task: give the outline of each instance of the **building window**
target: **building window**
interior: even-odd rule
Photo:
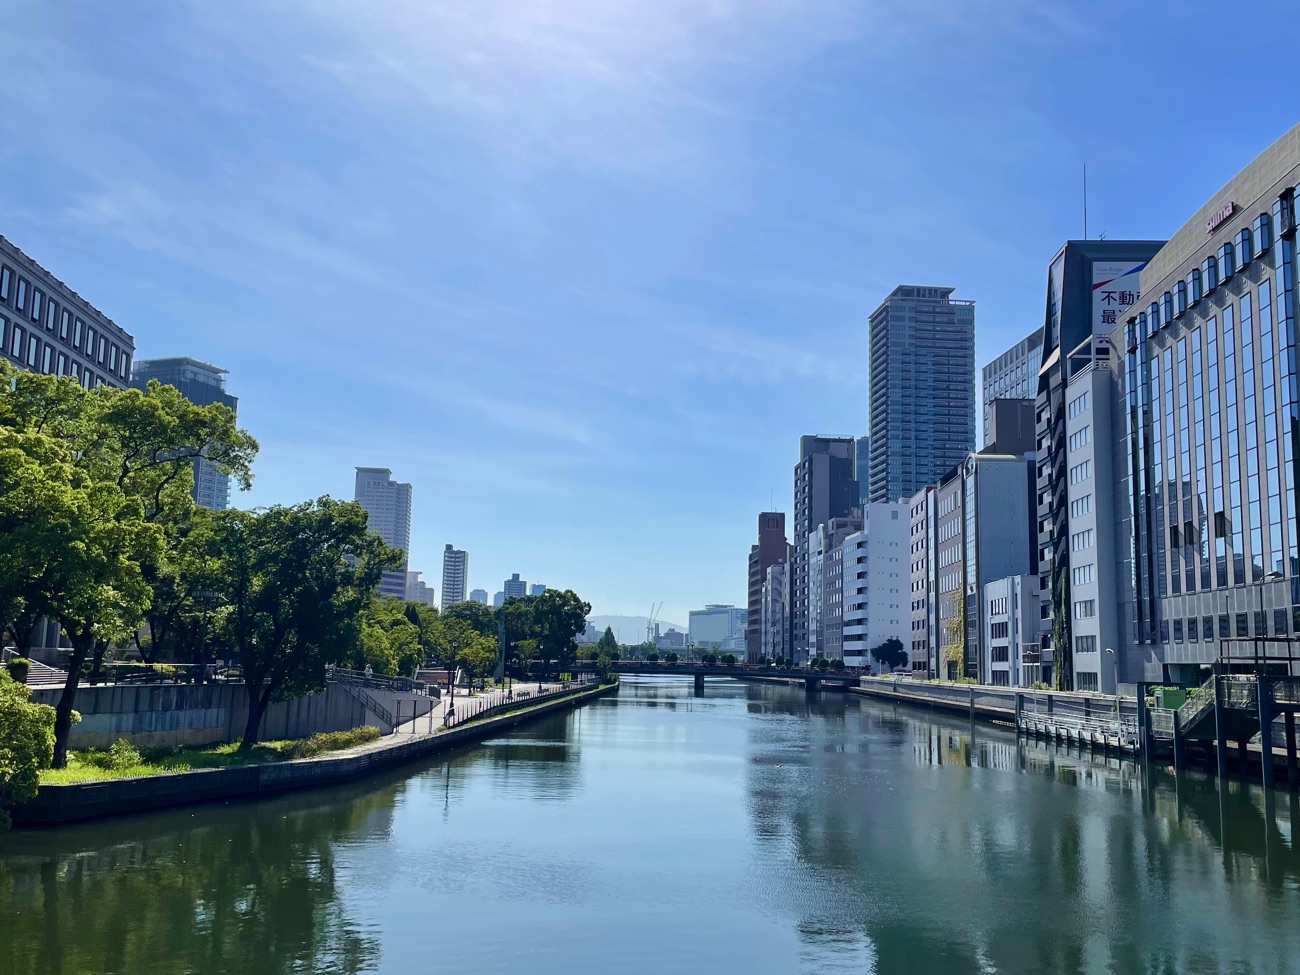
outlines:
[[[1073,500],[1070,505],[1070,511],[1071,517],[1079,517],[1089,513],[1091,508],[1091,494],[1087,494]]]
[[[57,311],[57,306],[54,300],[51,299],[46,301],[45,325],[46,329],[50,331],[54,330]]]
[[[1248,614],[1244,612],[1235,614],[1234,622],[1235,626],[1235,636],[1240,637],[1245,637],[1249,636],[1248,629]]]
[[[120,360],[119,376],[124,379],[128,376],[130,359],[129,354],[123,350]]]
[[[83,323],[81,319],[75,318],[73,344],[74,348],[80,349],[82,343]]]
[[[1076,674],[1078,689],[1085,692],[1095,692],[1099,690],[1099,677],[1097,672],[1079,671]]]
[[[1272,246],[1272,221],[1269,213],[1260,213],[1255,218],[1252,225],[1256,247],[1259,255],[1266,253]]]
[[[1097,649],[1097,637],[1094,635],[1085,635],[1074,638],[1075,653],[1094,653]]]
[[[1219,283],[1218,270],[1218,264],[1215,257],[1209,256],[1202,262],[1201,269],[1204,280],[1204,287],[1206,294],[1216,289]]]
[[[1148,306],[1147,315],[1152,331],[1158,330],[1161,325],[1160,308],[1158,303],[1153,302]]]
[[[89,358],[93,358],[96,334],[95,329],[88,326],[85,335],[85,344],[84,349],[85,355]]]
[[[60,318],[59,337],[62,341],[67,341],[69,336],[70,321],[71,317],[68,311],[64,309],[61,314]]]
[[[1067,417],[1074,418],[1088,410],[1089,404],[1089,394],[1087,390],[1082,393],[1067,404]]]
[[[47,374],[51,374],[52,354],[52,348],[47,342],[43,348],[41,364],[41,372]]]
[[[1093,599],[1075,601],[1074,606],[1074,615],[1076,620],[1089,619],[1094,618],[1096,614],[1096,601]]]
[[[38,353],[38,342],[35,336],[28,336],[26,364],[30,368],[35,369],[37,363]]]
[[[1232,242],[1226,242],[1220,246],[1218,253],[1218,260],[1220,280],[1226,282],[1232,275],[1235,267],[1234,254],[1234,248]]]
[[[1079,483],[1090,478],[1092,469],[1091,460],[1085,460],[1079,464],[1075,465],[1069,469],[1069,482],[1071,485]]]
[[[114,344],[109,346],[109,370],[116,373],[118,366],[118,347]]]
[[[1009,663],[1009,649],[1008,645],[995,645],[991,647],[991,661],[994,663]]]
[[[1095,565],[1091,563],[1079,566],[1072,567],[1072,580],[1075,585],[1082,585],[1089,584],[1095,581]]]
[[[1193,268],[1187,275],[1186,280],[1186,290],[1187,296],[1192,303],[1198,302],[1203,296],[1202,274],[1201,270],[1197,268]]]
[[[1068,448],[1072,451],[1077,450],[1090,443],[1090,425],[1083,427],[1068,436]]]
[[[1193,617],[1187,620],[1187,636],[1188,642],[1198,642],[1198,622],[1197,618]]]
[[[1006,670],[993,671],[991,675],[993,686],[1002,686],[1004,687],[1009,686],[1010,673]],[[918,670],[922,668],[917,667]]]
[[[1005,621],[990,623],[990,639],[1004,639],[1008,638],[1009,630],[1009,622]]]
[[[9,267],[0,267],[0,300],[8,303],[10,296],[12,273]]]
[[[1172,621],[1173,633],[1173,639],[1175,643],[1180,643],[1184,642],[1183,619],[1176,619]]]
[[[15,306],[19,312],[25,311],[26,307],[28,286],[26,280],[18,276],[15,299]]]
[[[59,377],[67,374],[67,356],[63,353],[59,353],[57,357],[56,373]]]
[[[1236,259],[1236,270],[1243,270],[1253,258],[1253,243],[1251,230],[1242,228],[1235,237]]]
[[[1161,316],[1163,322],[1168,323],[1173,320],[1174,314],[1173,298],[1171,293],[1167,291],[1161,295]]]
[[[106,351],[106,341],[102,334],[98,341],[98,349],[96,357],[96,361],[102,365],[104,362]]]
[[[22,328],[15,324],[11,327],[10,340],[10,356],[16,361],[21,361],[21,355],[23,344],[23,332]]]
[[[31,320],[39,323],[41,314],[43,294],[39,289],[33,289],[30,316]]]
[[[1175,316],[1181,316],[1186,312],[1187,306],[1187,287],[1184,281],[1175,282],[1174,291],[1174,312]]]

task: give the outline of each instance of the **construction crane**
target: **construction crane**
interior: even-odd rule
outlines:
[[[657,609],[653,602],[649,616],[647,619],[647,632],[646,643],[654,643],[654,627],[660,611],[662,611],[663,601],[659,601]]]

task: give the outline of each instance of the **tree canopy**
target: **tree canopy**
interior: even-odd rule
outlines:
[[[907,653],[904,649],[902,641],[897,638],[889,638],[870,650],[871,657],[879,663],[882,668],[891,670],[896,667],[906,666],[909,658]]]

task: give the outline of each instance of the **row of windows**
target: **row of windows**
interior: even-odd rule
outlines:
[[[1266,611],[1257,610],[1252,613],[1218,614],[1217,619],[1218,639],[1270,636]],[[1213,615],[1198,618],[1176,619],[1172,621],[1172,635],[1174,642],[1193,642],[1214,640],[1216,619]],[[1272,614],[1272,636],[1288,636],[1288,610],[1274,610]],[[1171,621],[1161,621],[1161,639],[1166,641],[1170,638]]]
[[[1088,514],[1091,509],[1091,494],[1087,494],[1073,500],[1070,504],[1070,516],[1076,518]]]
[[[1074,585],[1082,585],[1091,583],[1095,581],[1095,565],[1091,563],[1079,566],[1072,567],[1072,580]]]
[[[1075,676],[1077,689],[1084,692],[1094,691],[1098,691],[1100,687],[1098,673],[1094,672],[1077,671]]]
[[[1091,599],[1087,600],[1074,601],[1074,616],[1076,620],[1089,619],[1096,617],[1096,600]]]
[[[988,611],[990,615],[1006,615],[1008,611],[1008,605],[1009,601],[1007,597],[997,597],[989,601]]]
[[[995,645],[991,647],[991,661],[994,663],[1004,663],[1009,662],[1009,649],[1007,645]]]
[[[1094,529],[1086,529],[1071,535],[1071,551],[1082,551],[1091,548],[1095,542],[1095,533]]]
[[[39,289],[29,287],[25,279],[15,275],[8,267],[0,266],[0,301],[10,304],[48,333],[57,333],[59,341],[68,345],[124,381],[129,377],[130,353],[67,309],[61,308],[53,298],[46,297]],[[20,327],[16,321],[11,324],[16,328]],[[11,292],[14,300],[10,302]]]
[[[1074,418],[1087,411],[1089,407],[1089,391],[1084,391],[1078,396],[1071,400],[1067,405],[1067,417]]]
[[[5,337],[5,319],[0,318],[0,347],[16,363],[34,371],[50,375],[75,377],[85,389],[105,384],[107,377],[97,374],[93,370],[62,352],[49,343],[40,341],[35,335],[27,334],[21,326],[13,324]]]
[[[1068,449],[1072,451],[1077,450],[1087,445],[1090,441],[1090,425],[1086,425],[1068,436]]]
[[[1006,639],[1009,635],[1009,622],[1005,621],[990,623],[990,632],[989,634],[991,639]]]
[[[1074,638],[1074,648],[1076,653],[1087,653],[1096,652],[1097,648],[1097,637],[1094,635],[1079,636]]]
[[[1086,460],[1071,467],[1068,476],[1069,484],[1073,485],[1088,479],[1092,476],[1092,464],[1091,460]]]

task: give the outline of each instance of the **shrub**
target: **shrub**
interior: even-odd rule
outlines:
[[[285,757],[291,759],[311,757],[322,753],[351,747],[378,739],[380,735],[378,728],[370,726],[360,726],[348,730],[316,734],[294,742],[285,747],[281,752]]]
[[[9,824],[4,807],[30,799],[36,794],[41,771],[52,763],[54,739],[54,707],[30,702],[28,689],[0,671],[0,830]]]
[[[842,658],[837,658],[832,661],[831,666],[832,670],[841,671],[845,669],[845,665]]]
[[[142,764],[142,757],[138,749],[128,741],[124,739],[118,739],[106,751],[103,763],[106,768],[115,771],[122,771]]]
[[[8,662],[6,666],[10,677],[17,683],[25,683],[30,669],[30,660],[20,656],[13,656]]]

